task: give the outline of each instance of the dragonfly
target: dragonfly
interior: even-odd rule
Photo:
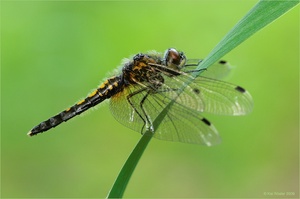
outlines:
[[[108,99],[111,113],[118,122],[131,129],[142,134],[147,130],[153,133],[153,137],[162,140],[210,146],[219,144],[221,140],[217,130],[210,121],[201,115],[201,113],[208,113],[222,115],[244,115],[250,113],[253,108],[253,100],[249,92],[242,87],[220,80],[230,72],[230,65],[225,61],[220,61],[207,69],[196,69],[202,59],[187,59],[184,53],[173,48],[169,48],[163,53],[152,51],[145,53],[139,53],[126,61],[119,70],[118,74],[107,79],[84,99],[54,116],[42,122],[29,131],[28,135],[31,136],[44,132],[80,114],[102,102]],[[154,121],[159,117],[162,111],[167,111],[159,125],[154,125]],[[202,72],[199,76],[194,77],[197,72]],[[172,106],[168,106],[171,102]]]

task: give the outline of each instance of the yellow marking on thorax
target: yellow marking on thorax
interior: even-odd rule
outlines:
[[[68,112],[71,108],[68,108],[64,111]]]
[[[78,102],[77,105],[79,105],[83,103],[84,102],[86,101],[84,100],[82,100]]]
[[[145,63],[141,62],[139,62],[137,66],[136,64],[133,69],[134,71],[135,69],[139,70],[145,67],[146,66],[147,66]]]

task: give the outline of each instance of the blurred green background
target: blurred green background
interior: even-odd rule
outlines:
[[[73,119],[54,129],[36,137],[30,138],[25,135],[33,126],[68,107],[83,98],[117,67],[124,57],[154,49],[161,52],[172,46],[184,51],[189,58],[204,58],[221,39],[258,1],[171,1],[123,2],[119,1],[61,2],[57,1],[37,2],[1,2],[1,161],[1,197],[29,198],[34,197],[105,198],[123,164],[140,138],[139,134],[119,124],[110,113],[107,102],[95,110]],[[229,81],[245,87],[253,96],[255,105],[253,113],[247,116],[236,117],[205,115],[217,127],[223,140],[222,144],[212,147],[208,147],[152,140],[134,173],[124,196],[132,198],[137,197],[196,197],[224,198],[279,197],[275,194],[283,193],[285,197],[298,197],[299,175],[299,6],[256,34],[224,57],[235,67],[233,74]]]

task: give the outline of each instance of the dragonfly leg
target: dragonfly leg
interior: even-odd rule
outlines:
[[[143,132],[143,130],[146,124],[146,120],[144,119],[142,115],[137,109],[134,104],[131,100],[131,98],[140,93],[146,90],[148,88],[145,88],[138,90],[132,93],[131,93],[126,97],[128,102],[133,109],[138,115],[142,120],[144,123],[144,124],[141,130],[141,135]]]
[[[146,95],[145,95],[140,103],[140,107],[143,112],[144,115],[146,119],[146,124],[148,124],[147,127],[148,130],[149,128],[151,132],[154,132],[154,128],[150,118],[148,116],[145,109],[144,109],[143,105],[145,101],[149,94],[149,90]]]

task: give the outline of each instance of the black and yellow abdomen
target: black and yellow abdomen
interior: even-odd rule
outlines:
[[[109,98],[122,90],[124,86],[124,84],[122,81],[122,77],[120,76],[116,76],[108,79],[84,99],[80,101],[76,104],[71,107],[52,117],[47,120],[42,122],[38,125],[33,128],[28,134],[30,136],[37,135],[35,134],[41,133],[50,129],[72,118],[77,115],[78,115],[92,107]]]

